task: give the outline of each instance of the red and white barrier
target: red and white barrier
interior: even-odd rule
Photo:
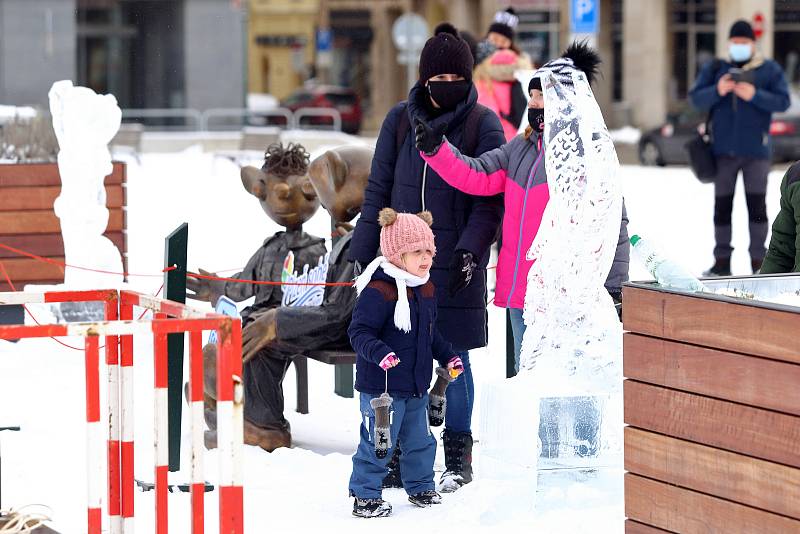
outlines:
[[[133,335],[122,335],[120,339],[120,393],[119,402],[120,410],[119,414],[121,433],[120,457],[121,471],[120,482],[121,486],[119,495],[122,526],[122,532],[129,534],[134,534],[134,396],[133,353]],[[120,303],[119,307],[120,311],[119,318],[123,321],[133,321],[133,305],[128,303]]]
[[[134,335],[150,332],[154,339],[155,436],[155,532],[167,534],[168,529],[168,493],[167,334],[190,332],[190,387],[192,410],[192,534],[203,533],[204,502],[203,449],[204,445],[202,331],[217,330],[218,345],[217,372],[218,447],[220,462],[219,497],[219,517],[220,533],[243,534],[242,446],[243,442],[243,409],[241,343],[241,323],[239,319],[198,311],[181,304],[129,291],[103,290],[35,293],[0,293],[0,304],[96,301],[105,302],[106,322],[27,326],[21,325],[0,326],[0,339],[9,339],[76,335],[85,338],[86,407],[87,435],[87,533],[100,534],[103,527],[102,506],[104,479],[108,501],[109,530],[112,534],[133,532],[134,505],[133,346]],[[103,474],[101,462],[104,434],[101,421],[99,336],[105,336],[108,395],[107,439],[108,471]],[[150,309],[156,317],[152,320],[133,320],[133,306]]]

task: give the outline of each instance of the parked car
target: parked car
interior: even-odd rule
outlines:
[[[639,142],[638,151],[640,163],[647,166],[682,165],[688,164],[688,154],[684,145],[699,131],[705,128],[706,113],[689,108],[679,113],[669,114],[665,123],[661,126],[643,133]],[[773,163],[800,160],[800,96],[793,94],[791,107],[785,112],[774,114],[770,128]]]
[[[337,110],[341,116],[342,126],[342,131],[352,134],[357,134],[361,127],[362,115],[360,98],[352,89],[343,87],[318,85],[313,87],[305,87],[298,89],[283,100],[280,105],[294,111],[303,108],[332,108]],[[301,119],[301,125],[332,125],[332,119],[326,115],[318,117],[306,117]]]

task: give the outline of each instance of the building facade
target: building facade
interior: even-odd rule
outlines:
[[[361,96],[365,131],[376,131],[388,110],[407,95],[410,71],[400,61],[392,37],[392,25],[405,12],[422,14],[431,30],[440,22],[446,20],[482,39],[495,12],[512,4],[519,15],[516,42],[539,65],[559,54],[574,36],[570,33],[570,0],[0,0],[0,104],[47,106],[47,92],[54,81],[64,79],[115,95],[123,108],[244,108],[247,93],[268,93],[281,100],[308,81],[351,87]],[[645,129],[662,123],[667,114],[687,106],[686,95],[702,65],[716,56],[725,56],[728,27],[737,18],[760,21],[760,50],[783,65],[792,84],[800,83],[800,0],[596,0],[599,6],[599,33],[592,38],[603,59],[602,74],[594,89],[610,127],[631,124]]]
[[[245,97],[245,13],[241,3],[225,0],[0,0],[0,101],[4,104],[48,107],[47,93],[53,82],[67,78],[77,85],[87,86],[100,93],[113,93],[122,108],[168,108],[187,107],[202,110],[217,107],[243,107]]]

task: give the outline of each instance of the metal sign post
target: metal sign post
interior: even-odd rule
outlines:
[[[570,0],[570,31],[572,36],[572,40],[588,40],[590,46],[596,46],[597,36],[599,30],[600,10],[600,0]]]
[[[393,41],[399,52],[397,59],[398,63],[403,64],[407,66],[407,78],[409,90],[416,83],[418,66],[420,53],[429,35],[427,23],[424,18],[415,13],[405,13],[398,18],[393,25],[392,30]]]
[[[168,334],[168,416],[169,470],[173,472],[180,470],[180,450],[183,376],[184,348],[184,333]],[[165,268],[176,267],[164,273],[164,297],[169,300],[181,303],[186,303],[186,286],[188,231],[188,224],[184,223],[165,238]]]

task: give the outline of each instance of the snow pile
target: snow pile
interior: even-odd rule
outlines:
[[[610,137],[615,143],[632,144],[637,144],[641,137],[641,131],[638,129],[631,126],[626,126],[619,129],[609,131]]]
[[[32,107],[23,106],[21,107],[6,105],[0,105],[0,124],[3,124],[16,118],[27,119],[31,119],[35,118],[37,114],[36,110]]]

